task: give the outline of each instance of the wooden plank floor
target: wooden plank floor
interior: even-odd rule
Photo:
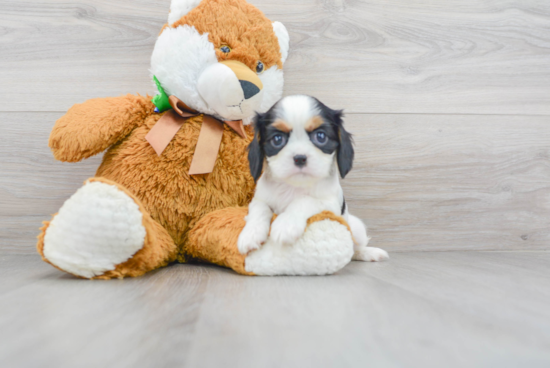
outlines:
[[[550,252],[416,252],[394,254],[391,261],[383,263],[353,263],[332,277],[298,277],[254,278],[240,276],[228,270],[212,266],[174,265],[141,278],[101,282],[78,280],[42,263],[37,256],[0,256],[0,367],[26,367],[220,367],[548,367],[550,363]]]

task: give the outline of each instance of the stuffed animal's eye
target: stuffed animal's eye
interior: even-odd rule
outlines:
[[[256,67],[256,72],[259,74],[263,73],[263,72],[265,68],[264,64],[260,61],[259,61]]]
[[[225,45],[226,46],[222,46],[220,49],[222,52],[227,54],[228,53],[232,50],[231,49],[229,46]]]
[[[326,132],[321,130],[319,131],[317,131],[312,134],[312,139],[315,144],[319,146],[323,146],[324,145],[328,142],[328,138]]]
[[[280,134],[277,134],[271,138],[271,142],[272,146],[276,148],[280,148],[284,146],[286,143],[286,138],[284,135]]]

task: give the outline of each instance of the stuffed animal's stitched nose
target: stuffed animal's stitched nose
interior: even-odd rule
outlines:
[[[260,92],[260,89],[254,84],[248,81],[243,80],[239,80],[240,83],[243,91],[245,99],[248,99],[256,95]]]
[[[307,161],[307,156],[303,155],[298,155],[294,156],[294,161],[295,165],[301,168],[302,167],[306,165]]]

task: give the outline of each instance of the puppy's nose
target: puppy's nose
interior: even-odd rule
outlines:
[[[249,99],[254,96],[258,94],[260,92],[260,88],[259,88],[254,84],[248,81],[242,80],[238,81],[240,82],[242,89],[243,90],[245,99]]]
[[[294,161],[296,166],[300,167],[300,168],[306,165],[307,161],[307,156],[303,155],[298,155],[294,156]]]

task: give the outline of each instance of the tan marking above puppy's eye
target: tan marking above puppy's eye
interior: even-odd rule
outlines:
[[[318,116],[315,116],[308,121],[305,126],[305,130],[308,132],[311,132],[320,127],[324,122],[323,118],[317,115]]]
[[[271,125],[275,128],[285,133],[290,133],[292,130],[292,128],[288,123],[281,119],[278,119]]]

